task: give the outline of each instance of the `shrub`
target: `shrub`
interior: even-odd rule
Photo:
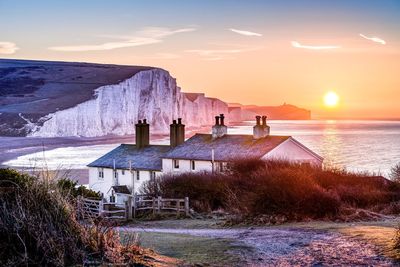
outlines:
[[[373,176],[363,173],[353,173],[338,169],[324,169],[279,161],[244,160],[233,162],[225,173],[186,173],[176,175],[172,174],[161,177],[156,184],[148,185],[144,188],[144,193],[150,193],[162,195],[166,197],[190,197],[191,207],[200,212],[208,212],[214,210],[223,209],[228,212],[247,216],[272,215],[277,214],[284,215],[289,218],[334,218],[343,206],[358,208],[375,208],[381,205],[388,205],[392,202],[400,200],[400,187],[394,185],[394,183],[382,177]],[[149,187],[158,189],[149,191]]]
[[[59,266],[80,265],[89,261],[93,261],[125,265],[142,264],[149,259],[150,252],[140,248],[135,244],[122,245],[116,232],[101,220],[95,221],[93,225],[82,224],[77,220],[74,206],[70,203],[73,197],[67,194],[67,188],[74,184],[64,180],[59,185],[8,169],[0,169],[0,266],[19,266],[23,265],[40,266]]]
[[[71,180],[67,178],[62,178],[57,181],[57,185],[58,189],[62,192],[64,196],[69,195],[75,198],[78,196],[82,196],[88,198],[94,198],[99,199],[101,198],[101,194],[90,189],[89,189],[82,185],[78,186],[78,182]]]
[[[400,163],[397,164],[391,168],[390,174],[390,178],[394,181],[398,183],[400,183]]]

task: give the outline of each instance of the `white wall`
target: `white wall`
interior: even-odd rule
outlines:
[[[264,160],[285,160],[293,162],[306,163],[310,163],[311,165],[322,166],[322,160],[312,153],[298,144],[291,138],[290,138],[284,142],[268,153],[261,158]]]
[[[212,171],[212,165],[211,161],[203,161],[195,160],[195,168],[193,171],[191,168],[191,161],[189,160],[179,160],[179,169],[174,168],[172,159],[162,159],[162,165],[163,173],[187,172]]]
[[[99,168],[95,167],[89,167],[89,188],[95,191],[99,191],[104,194],[107,200],[111,193],[110,189],[113,185],[113,169],[109,168],[103,168],[104,172],[104,178],[99,178],[98,171]],[[139,193],[142,186],[145,182],[150,180],[150,171],[144,170],[139,171],[139,181],[137,178],[137,171],[133,170],[131,173],[129,170],[125,170],[123,175],[123,170],[117,168],[118,178],[118,185],[127,185],[130,190],[134,189],[134,193]],[[160,176],[162,172],[156,171],[155,173],[156,177]]]

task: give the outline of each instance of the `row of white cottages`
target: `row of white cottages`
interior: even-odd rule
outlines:
[[[170,124],[170,145],[150,145],[149,125],[146,120],[140,121],[136,124],[136,144],[123,144],[88,165],[89,169],[89,187],[108,196],[114,193],[123,193],[127,194],[140,193],[141,187],[145,182],[167,173],[196,172],[205,171],[210,172],[223,171],[227,163],[233,160],[254,158],[263,160],[276,159],[322,166],[323,158],[312,151],[290,136],[278,136],[270,135],[270,128],[267,124],[265,117],[256,116],[256,124],[253,128],[253,135],[227,134],[227,127],[224,122],[224,114],[215,117],[216,121],[211,134],[196,134],[185,141],[185,127],[180,119]]]

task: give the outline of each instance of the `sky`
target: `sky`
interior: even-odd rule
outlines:
[[[8,58],[71,61],[154,66],[166,69],[176,78],[179,86],[186,92],[204,92],[207,96],[219,98],[227,102],[262,105],[278,105],[289,103],[312,110],[313,118],[400,118],[400,0],[358,1],[353,0],[321,1],[237,1],[213,0],[191,1],[169,0],[123,1],[89,0],[47,1],[0,0],[0,58]],[[331,107],[324,106],[324,94],[334,91],[339,97],[339,104]]]

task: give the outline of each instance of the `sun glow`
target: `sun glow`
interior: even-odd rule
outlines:
[[[339,101],[339,97],[335,92],[331,91],[324,95],[324,103],[326,107],[331,107],[329,108],[336,107],[338,105]]]

